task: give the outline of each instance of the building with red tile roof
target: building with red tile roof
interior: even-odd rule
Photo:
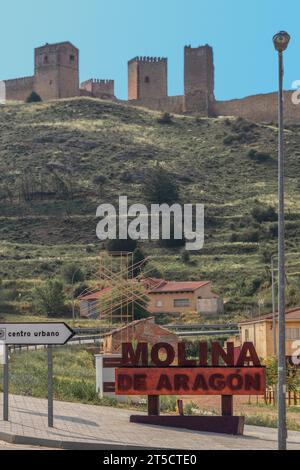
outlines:
[[[149,300],[147,310],[152,314],[167,313],[165,314],[195,312],[206,315],[214,315],[223,313],[223,301],[220,296],[213,292],[210,281],[168,281],[163,279],[151,278],[142,278],[131,281],[139,284],[144,287],[147,296]],[[89,293],[80,297],[80,308],[81,316],[95,316],[95,310],[98,317],[101,314],[97,305],[100,301],[102,297],[108,297],[111,287],[106,288]]]

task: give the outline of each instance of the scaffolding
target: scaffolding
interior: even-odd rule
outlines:
[[[134,263],[133,252],[123,252],[125,251],[111,252],[104,251],[100,252],[98,278],[96,287],[84,291],[81,295],[88,300],[85,307],[81,307],[81,312],[85,317],[92,318],[96,318],[104,324],[108,326],[122,326],[127,325],[135,319],[135,309],[138,307],[145,310],[147,309],[147,290],[142,282],[139,282],[142,276],[141,270],[147,261],[147,258]]]

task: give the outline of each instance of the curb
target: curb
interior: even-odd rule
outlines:
[[[155,450],[159,450],[164,448],[160,448],[148,446],[142,446],[123,444],[114,444],[99,442],[66,441],[64,440],[47,439],[30,436],[26,436],[18,435],[2,432],[0,430],[0,440],[7,442],[11,444],[39,446],[65,450],[149,450],[147,449]]]

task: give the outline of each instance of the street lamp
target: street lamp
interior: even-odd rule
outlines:
[[[287,49],[290,39],[288,32],[281,31],[273,36],[274,47],[278,53],[279,75],[278,110],[278,205],[278,331],[278,425],[278,450],[286,450],[287,433],[286,424],[286,372],[285,329],[285,240],[284,217],[284,135],[283,112],[283,77],[284,73],[283,62],[283,52]]]
[[[72,287],[72,299],[73,297],[72,306],[72,312],[73,324],[75,321],[75,304],[74,291],[73,286],[74,288],[74,282],[75,276],[80,270],[80,268],[78,268],[73,272],[72,277],[71,283]]]

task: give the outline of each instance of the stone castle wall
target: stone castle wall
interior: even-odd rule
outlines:
[[[245,98],[226,101],[216,101],[214,104],[214,111],[216,116],[230,116],[243,117],[243,118],[258,122],[278,122],[278,97],[277,93],[269,93],[267,94],[262,94],[250,96]],[[298,105],[293,104],[292,97],[293,91],[284,91],[284,102],[285,120],[292,122],[300,122],[300,104]]]
[[[130,100],[128,103],[134,106],[138,106],[151,109],[155,111],[166,112],[177,114],[182,114],[184,110],[184,96],[168,96],[160,98],[146,98],[134,100]]]
[[[91,79],[81,83],[80,88],[80,93],[82,89],[83,90],[87,92],[87,95],[99,98],[113,98],[114,96],[114,80],[95,79]]]
[[[34,89],[34,76],[26,77],[8,80],[5,80],[6,94],[6,99],[14,101],[25,101]]]

